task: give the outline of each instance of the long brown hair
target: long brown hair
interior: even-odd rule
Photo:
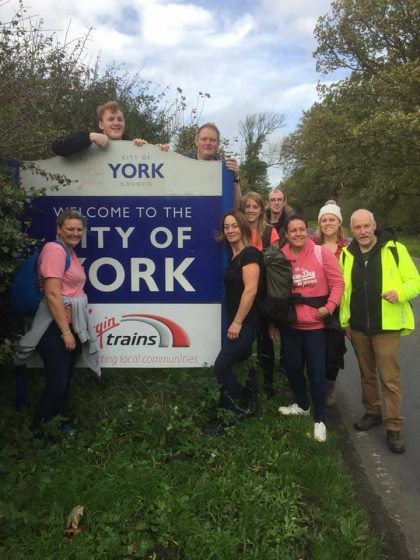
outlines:
[[[238,211],[229,211],[224,213],[221,219],[220,230],[215,235],[215,240],[229,245],[224,232],[224,224],[226,217],[231,216],[236,219],[237,223],[242,235],[243,241],[244,239],[245,246],[251,246],[252,242],[252,238],[251,229],[247,221],[245,216],[242,212]]]
[[[325,237],[322,231],[321,230],[320,225],[318,225],[312,238],[315,243],[321,245],[325,243]],[[340,223],[337,233],[337,237],[336,242],[342,241],[345,237],[342,225]]]
[[[242,206],[245,210],[245,205],[248,199],[249,199],[257,203],[261,210],[260,217],[259,215],[257,226],[257,243],[261,243],[263,234],[265,229],[268,224],[266,219],[265,210],[265,206],[264,201],[261,195],[256,192],[252,191],[245,194],[242,200]]]

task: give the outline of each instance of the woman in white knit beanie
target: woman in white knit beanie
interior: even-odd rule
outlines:
[[[313,237],[314,242],[319,245],[326,244],[338,258],[343,246],[347,245],[347,239],[345,238],[342,226],[342,217],[341,210],[334,200],[329,200],[320,210],[318,217],[318,226]]]
[[[320,210],[318,218],[318,226],[313,237],[313,241],[317,244],[327,246],[335,255],[338,259],[343,247],[348,244],[348,240],[344,235],[342,224],[342,217],[341,210],[334,200],[328,200]],[[327,329],[327,352],[326,375],[328,388],[327,401],[327,406],[332,407],[335,403],[335,384],[339,370],[344,367],[344,354],[346,350],[344,333],[337,329]]]

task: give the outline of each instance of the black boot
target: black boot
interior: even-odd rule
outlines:
[[[387,438],[386,436],[388,446],[391,452],[401,454],[405,452],[405,446],[403,442],[399,431],[387,430]]]

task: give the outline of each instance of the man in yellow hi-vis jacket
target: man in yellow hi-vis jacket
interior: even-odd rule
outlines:
[[[404,453],[405,447],[400,434],[403,420],[400,414],[401,392],[399,358],[399,337],[414,330],[414,317],[409,301],[420,293],[420,278],[416,267],[404,245],[396,241],[394,230],[385,228],[377,231],[373,214],[369,210],[359,209],[352,214],[350,224],[353,240],[341,253],[340,264],[345,279],[345,289],[340,306],[340,322],[352,344],[357,357],[361,374],[362,396],[366,412],[359,422],[354,423],[355,430],[366,431],[384,422],[387,432],[387,441],[389,449],[395,453]],[[382,403],[377,382],[377,373],[379,375],[382,397]]]

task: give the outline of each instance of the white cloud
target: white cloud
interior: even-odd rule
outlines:
[[[237,20],[233,25],[230,31],[217,34],[214,38],[215,43],[219,49],[227,49],[237,47],[239,47],[244,40],[255,27],[254,18],[250,14],[246,14]]]
[[[285,21],[292,22],[300,19],[303,17],[310,17],[315,21],[319,16],[323,15],[329,11],[332,0],[285,0],[281,1],[271,0],[262,0],[260,3],[260,10],[266,14],[268,14],[270,18],[281,22]]]
[[[90,59],[100,53],[102,64],[124,63],[128,71],[140,72],[142,77],[161,87],[181,87],[190,102],[194,103],[199,91],[209,92],[212,96],[205,104],[202,119],[216,121],[220,126],[224,135],[234,137],[238,131],[238,124],[247,114],[262,111],[277,111],[286,115],[287,130],[292,130],[303,112],[316,98],[316,85],[318,78],[311,52],[316,47],[312,32],[318,17],[328,11],[331,0],[257,0],[253,3],[236,1],[207,3],[190,0],[103,0],[99,1],[91,0],[37,0],[29,11],[44,18],[46,29],[55,29],[63,38],[71,20],[70,37],[82,37],[89,28],[94,27],[87,46]],[[17,2],[4,5],[3,11],[10,11],[17,6]]]
[[[154,0],[144,4],[142,14],[142,24],[141,29],[144,42],[161,47],[175,47],[182,46],[183,44],[205,39],[213,30],[214,23],[212,14],[203,8],[189,4],[188,5],[176,4],[164,4]]]

